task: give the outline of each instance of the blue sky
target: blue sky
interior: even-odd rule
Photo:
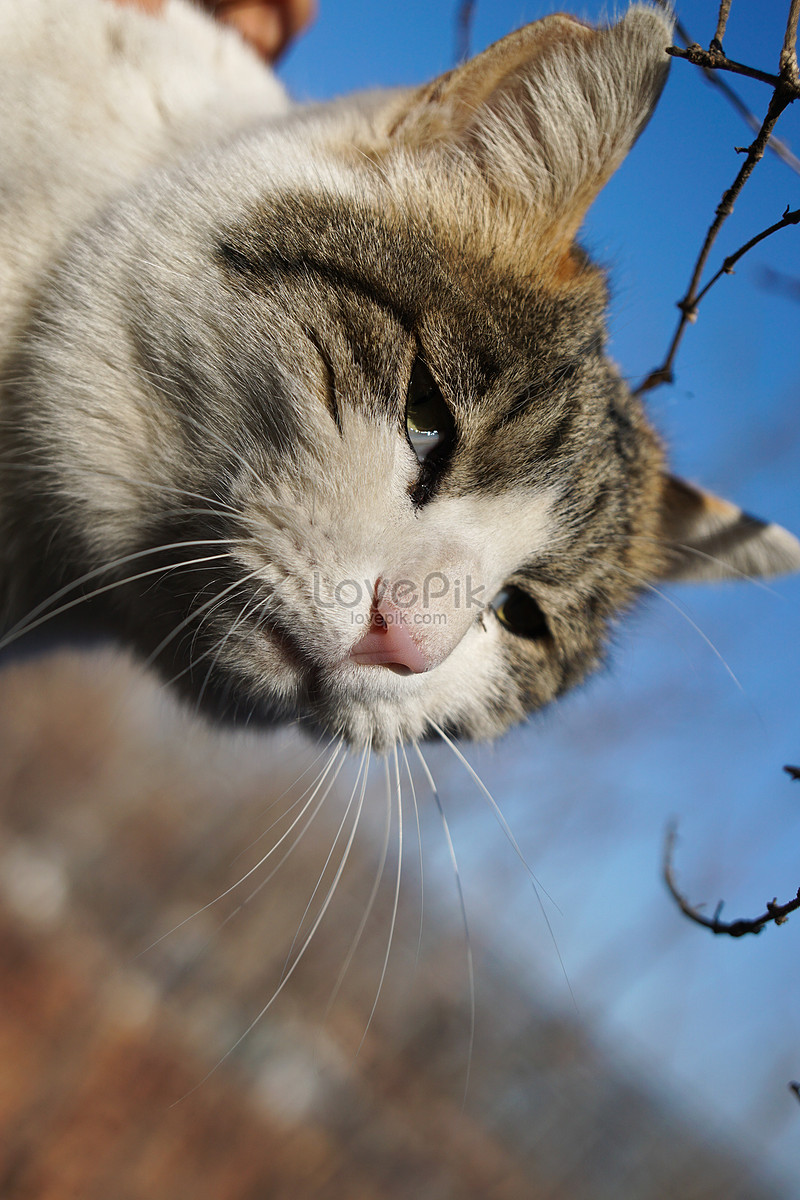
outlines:
[[[674,589],[648,599],[621,631],[609,668],[580,694],[491,749],[470,752],[559,910],[550,915],[581,1017],[618,1053],[643,1068],[675,1098],[789,1176],[800,1176],[800,1108],[786,1084],[800,1075],[800,917],[749,940],[715,939],[676,914],[658,877],[665,823],[680,820],[677,872],[687,894],[712,906],[724,896],[729,917],[757,914],[772,895],[788,900],[800,885],[800,783],[791,784],[780,767],[800,759],[800,580],[769,584]],[[800,533],[798,375],[800,304],[764,287],[767,269],[800,278],[800,231],[787,229],[760,246],[710,293],[679,354],[676,384],[652,394],[649,411],[670,445],[675,469]],[[628,160],[594,206],[581,239],[609,269],[612,286],[611,351],[626,375],[636,379],[662,359],[696,252],[719,199],[741,163],[733,148],[751,140],[742,121],[690,65],[676,61],[659,110]],[[288,55],[282,74],[297,97],[322,98],[358,88],[423,80],[452,65],[455,4],[413,0],[400,5],[359,0],[323,0],[316,28]],[[558,1006],[572,1005],[559,962],[521,869],[478,794],[444,752],[433,756],[450,807],[472,921]],[[711,260],[715,262],[800,201],[800,177],[768,155],[743,194]],[[730,57],[775,70],[787,2],[734,3],[725,47]],[[552,7],[520,0],[478,0],[473,45],[478,48]],[[707,44],[714,31],[716,4],[693,0],[678,7],[694,38]],[[454,890],[445,847],[432,836],[429,853],[443,894]],[[769,96],[766,86],[733,80],[750,107],[763,115]],[[790,110],[777,129],[800,152],[798,115]],[[577,14],[598,19],[609,6],[586,3]]]

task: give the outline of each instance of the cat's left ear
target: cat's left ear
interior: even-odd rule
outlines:
[[[667,476],[665,483],[662,506],[662,541],[668,552],[668,562],[660,577],[666,580],[694,582],[779,575],[800,570],[800,541],[779,525],[765,522],[744,512],[735,505],[673,476]]]

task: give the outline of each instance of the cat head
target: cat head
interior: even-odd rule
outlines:
[[[663,13],[637,6],[612,28],[594,29],[560,14],[528,26],[426,87],[299,112],[142,187],[78,240],[52,289],[28,358],[26,454],[40,463],[50,516],[39,535],[50,579],[99,594],[115,627],[196,702],[242,717],[299,718],[351,742],[380,749],[442,729],[466,737],[492,737],[580,681],[601,660],[610,625],[641,591],[668,577],[768,573],[800,566],[800,545],[789,535],[668,476],[659,439],[604,351],[605,279],[573,240],[587,208],[646,123],[666,76],[670,25]]]

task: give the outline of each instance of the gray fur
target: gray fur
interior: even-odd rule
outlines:
[[[147,656],[195,702],[238,719],[298,719],[379,749],[442,727],[469,737],[492,737],[580,680],[602,657],[610,623],[649,581],[669,573],[671,543],[682,541],[688,522],[675,523],[659,440],[604,353],[605,282],[572,241],[586,206],[638,135],[664,82],[670,28],[664,15],[639,6],[611,30],[593,31],[561,16],[530,26],[429,87],[289,112],[271,76],[255,73],[249,52],[175,0],[162,21],[91,0],[74,9],[77,71],[53,63],[46,34],[64,0],[11,0],[10,38],[23,4],[42,43],[36,71],[67,95],[49,132],[35,126],[37,155],[55,155],[54,177],[70,202],[41,201],[41,164],[28,167],[19,139],[32,136],[24,98],[6,111],[5,139],[20,179],[0,208],[0,249],[11,266],[2,315],[4,466],[0,474],[0,600],[8,628],[90,596],[92,619]],[[378,589],[407,580],[417,588],[408,626],[430,669],[412,674],[352,661],[348,654],[373,616]],[[82,130],[72,151],[66,131],[83,87],[119,89],[119,55],[128,68],[132,95],[147,82],[157,101],[141,127]],[[405,434],[406,394],[418,358],[430,369],[455,427],[445,458],[420,465]],[[521,633],[501,623],[494,598],[510,587],[538,602],[547,625]],[[207,73],[193,110],[190,86],[166,102],[170,71],[191,80],[191,54],[199,52]],[[766,550],[758,564],[767,571],[800,564],[800,547],[785,534],[779,564]],[[39,204],[29,247],[16,253],[24,202]],[[100,184],[103,138],[115,145],[115,171]],[[12,86],[40,86],[29,61]],[[207,120],[217,92],[226,96],[222,114]]]

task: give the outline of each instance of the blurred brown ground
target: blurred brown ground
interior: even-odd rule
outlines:
[[[332,815],[321,814],[273,880],[242,904],[264,878],[263,871],[154,945],[155,940],[227,889],[289,827],[295,802],[320,765],[292,786],[317,753],[290,739],[214,733],[176,708],[155,682],[119,656],[62,655],[6,667],[0,674],[0,1197],[4,1200],[240,1200],[379,1197],[585,1200],[762,1200],[779,1195],[602,1057],[572,1019],[547,1013],[485,954],[480,956],[476,1047],[467,1101],[462,1106],[470,1023],[463,937],[436,918],[435,901],[426,906],[424,943],[418,959],[418,871],[410,850],[390,963],[377,1011],[361,1047],[383,962],[393,899],[392,852],[374,911],[331,1012],[325,1009],[360,921],[381,852],[373,836],[358,837],[341,886],[312,946],[265,1016],[236,1044],[273,993],[339,822],[349,788],[342,782]],[[302,928],[307,931],[335,870],[335,857]]]

